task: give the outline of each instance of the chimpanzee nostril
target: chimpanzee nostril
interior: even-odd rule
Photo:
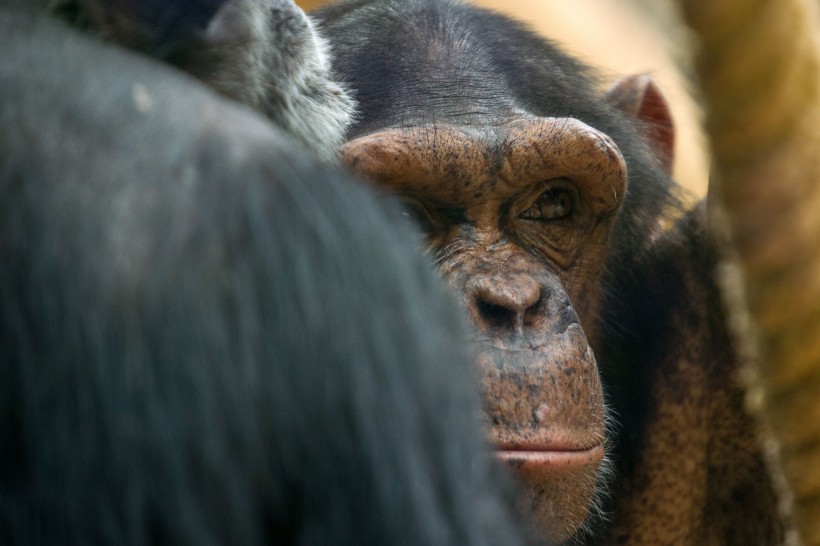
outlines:
[[[516,317],[515,312],[503,306],[485,301],[479,300],[476,303],[476,308],[481,319],[489,328],[513,328],[516,321]]]

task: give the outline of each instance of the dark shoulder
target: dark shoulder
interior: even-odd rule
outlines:
[[[610,331],[620,331],[619,337],[641,338],[640,343],[645,346],[656,346],[661,350],[669,345],[669,339],[679,337],[671,323],[671,314],[679,319],[684,315],[689,331],[700,331],[702,321],[714,322],[715,315],[722,314],[722,304],[715,280],[716,268],[718,263],[716,246],[709,232],[705,203],[701,202],[684,213],[667,228],[655,230],[655,235],[647,239],[644,246],[634,248],[632,253],[615,254],[611,259],[607,278],[612,296],[611,306],[614,310],[609,320],[620,325],[608,324]]]

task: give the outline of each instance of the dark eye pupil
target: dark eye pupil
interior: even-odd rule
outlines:
[[[546,218],[564,217],[568,212],[569,208],[569,200],[566,192],[551,192],[547,192],[547,193],[539,199],[541,210],[541,215]]]
[[[532,220],[538,220],[547,221],[560,219],[569,216],[572,211],[572,197],[568,191],[559,189],[552,189],[544,192],[530,208],[521,215],[521,218]]]

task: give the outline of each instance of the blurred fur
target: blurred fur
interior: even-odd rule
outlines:
[[[339,171],[321,163],[284,132],[171,67],[89,37],[27,10],[0,9],[0,234],[0,543],[7,544],[428,544],[519,544],[523,534],[514,518],[508,485],[479,430],[477,386],[464,344],[458,312],[412,242],[396,225],[397,212]]]
[[[355,103],[345,88],[337,83],[331,70],[331,52],[310,18],[291,0],[188,0],[177,2],[158,0],[49,0],[48,9],[74,26],[108,41],[112,41],[170,63],[194,75],[221,93],[264,114],[301,143],[327,160],[333,159],[348,127],[355,117]]]

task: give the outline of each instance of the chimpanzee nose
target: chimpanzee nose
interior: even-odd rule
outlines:
[[[526,329],[539,326],[544,323],[544,315],[543,288],[535,279],[528,275],[513,275],[513,277],[501,275],[486,275],[473,278],[467,293],[469,310],[473,320],[480,331],[500,333],[522,333]]]

